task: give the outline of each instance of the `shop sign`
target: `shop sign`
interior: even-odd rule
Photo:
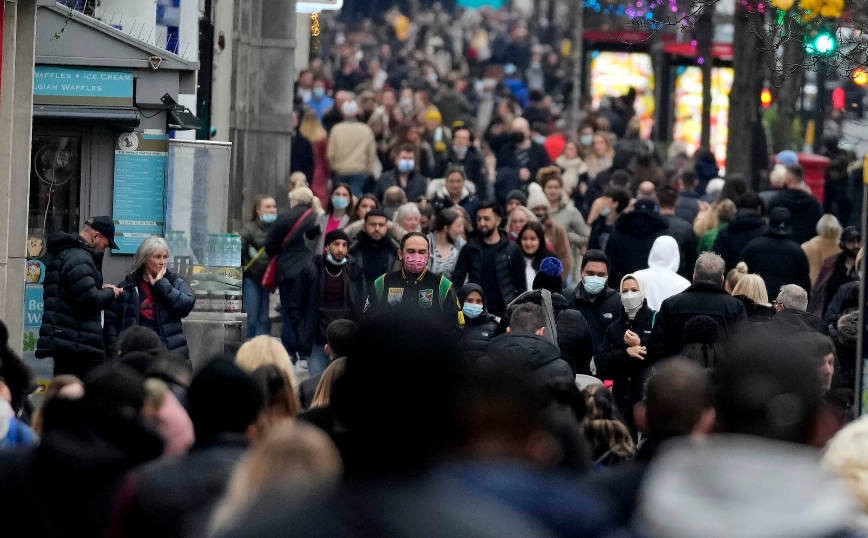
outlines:
[[[133,106],[133,73],[128,71],[36,65],[34,73],[34,104],[109,106]]]
[[[113,194],[113,218],[116,229],[115,240],[119,248],[114,253],[133,254],[144,239],[151,235],[162,235],[165,220],[166,178],[166,167],[168,152],[168,136],[133,132],[123,134],[118,138],[115,150],[114,185]]]

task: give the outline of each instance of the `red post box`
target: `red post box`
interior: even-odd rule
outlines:
[[[825,183],[824,174],[830,163],[830,159],[819,155],[803,153],[797,154],[799,163],[803,169],[803,178],[805,182],[811,190],[812,193],[822,204],[824,200],[824,185]],[[773,155],[773,160],[776,160]]]

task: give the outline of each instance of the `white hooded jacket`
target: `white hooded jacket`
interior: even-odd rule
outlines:
[[[652,310],[659,311],[664,300],[682,292],[691,285],[689,281],[677,274],[680,262],[680,255],[678,245],[675,239],[670,236],[661,236],[656,239],[650,252],[648,262],[649,268],[634,272],[634,275],[640,279],[648,305]]]

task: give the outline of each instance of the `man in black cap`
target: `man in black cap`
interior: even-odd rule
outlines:
[[[52,357],[54,361],[54,375],[71,374],[82,378],[102,362],[105,353],[102,335],[101,312],[109,307],[122,290],[112,284],[104,284],[101,270],[103,255],[106,248],[118,249],[114,240],[115,226],[110,216],[98,216],[88,219],[78,235],[58,232],[48,239],[47,250],[50,256],[46,269],[44,285],[44,313],[36,354],[38,358]]]
[[[765,283],[768,296],[774,297],[781,287],[788,284],[795,284],[808,291],[810,290],[810,266],[806,255],[798,243],[791,239],[791,212],[783,207],[777,207],[770,210],[768,231],[763,235],[752,240],[747,244],[742,254],[742,260],[747,264],[749,271],[762,277]]]
[[[355,265],[348,255],[348,235],[342,229],[335,229],[326,234],[325,239],[326,253],[314,256],[306,269],[301,274],[291,294],[289,302],[286,306],[288,315],[297,336],[300,352],[308,357],[309,374],[314,377],[324,372],[330,360],[324,346],[328,343],[327,328],[332,321],[343,319],[353,319],[356,313],[357,283],[357,271]]]

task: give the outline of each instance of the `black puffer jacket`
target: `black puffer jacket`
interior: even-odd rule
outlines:
[[[595,297],[591,297],[585,290],[582,281],[573,289],[565,290],[564,295],[567,301],[568,307],[579,311],[587,322],[593,343],[594,355],[598,354],[602,346],[607,328],[614,321],[618,319],[623,311],[620,295],[616,290],[607,287]]]
[[[733,269],[741,259],[741,255],[744,249],[750,241],[765,234],[768,229],[766,222],[756,211],[748,209],[740,209],[733,220],[727,226],[720,230],[714,244],[713,250],[724,259],[726,266],[726,271]],[[748,269],[752,271],[750,265]]]
[[[101,270],[102,255],[96,251],[79,235],[60,232],[49,238],[47,250],[51,257],[47,263],[44,285],[44,312],[36,354],[40,358],[52,357],[55,353],[66,357],[74,355],[84,361],[100,361],[104,355],[104,348],[100,313],[111,305],[116,297],[111,289],[103,289],[103,276]]]
[[[579,311],[569,307],[567,301],[562,294],[552,294],[551,299],[557,337],[557,344],[561,352],[561,358],[569,364],[574,374],[581,374],[590,375],[590,362],[594,355],[593,340],[588,323]],[[521,295],[507,307],[507,311],[500,323],[498,334],[504,333],[509,324],[512,312],[521,304],[529,303],[544,306],[540,290],[532,290]]]
[[[721,286],[708,283],[696,282],[683,292],[665,300],[662,304],[656,320],[648,350],[648,361],[651,362],[668,358],[681,352],[685,345],[685,326],[689,320],[700,315],[709,316],[717,322],[721,334],[725,339],[741,324],[747,321],[746,311],[742,302],[732,296]]]
[[[605,246],[605,252],[609,259],[609,281],[614,282],[620,282],[623,276],[648,267],[648,260],[650,252],[655,240],[660,236],[668,234],[669,223],[658,214],[647,211],[633,211],[635,212],[621,214],[614,223],[614,229]]]
[[[195,297],[189,285],[175,273],[167,272],[165,276],[152,286],[154,296],[157,300],[155,320],[157,331],[168,350],[189,356],[189,350],[186,337],[183,330],[182,321],[191,312],[195,305]],[[138,271],[127,276],[119,285],[124,291],[106,311],[103,332],[107,349],[113,349],[122,331],[130,327],[142,324],[140,318],[140,305],[146,299],[141,287],[145,285]]]
[[[495,258],[497,276],[504,306],[508,305],[520,294],[526,291],[525,264],[523,255],[518,245],[510,240],[507,231],[499,230],[500,237]],[[463,286],[466,281],[478,284],[482,282],[482,252],[484,240],[478,232],[469,238],[468,242],[461,250],[450,280],[457,286]]]
[[[306,266],[313,254],[307,235],[311,234],[314,228],[317,215],[312,210],[283,247],[283,242],[289,232],[300,218],[310,209],[310,205],[302,204],[280,214],[272,229],[268,234],[266,241],[266,254],[271,257],[278,256],[277,275],[277,284],[282,284],[293,281]]]
[[[266,246],[267,237],[269,232],[273,228],[275,223],[265,223],[259,219],[247,222],[242,229],[240,234],[242,242],[242,266],[246,266],[254,257],[257,260],[244,273],[244,277],[252,279],[257,282],[261,281],[269,262],[269,256],[264,252],[257,257],[258,251]]]
[[[483,364],[494,365],[527,372],[531,375],[533,384],[545,394],[551,395],[573,383],[575,378],[571,368],[560,356],[560,349],[547,337],[519,331],[514,331],[495,337],[489,344],[488,357],[482,360]]]
[[[601,379],[613,381],[612,394],[616,404],[630,426],[633,427],[633,406],[643,400],[643,387],[647,362],[628,355],[624,335],[628,329],[640,336],[640,345],[648,347],[656,313],[648,307],[646,302],[631,321],[624,311],[618,320],[608,326],[602,348],[595,360],[597,369],[596,376]]]
[[[769,230],[765,235],[752,240],[746,246],[741,257],[748,267],[750,273],[759,275],[765,283],[768,297],[776,297],[782,286],[790,284],[798,285],[809,293],[811,289],[810,268],[808,258],[798,243],[791,240],[788,235],[781,235],[773,230]]]
[[[485,307],[484,293],[480,285],[470,283],[458,290],[457,296],[459,303],[462,307],[468,295],[475,290],[483,297],[483,313],[476,318],[470,318],[465,315],[464,334],[461,341],[461,345],[465,351],[467,361],[472,365],[487,354],[488,346],[491,339],[496,336],[500,319],[488,313]]]

